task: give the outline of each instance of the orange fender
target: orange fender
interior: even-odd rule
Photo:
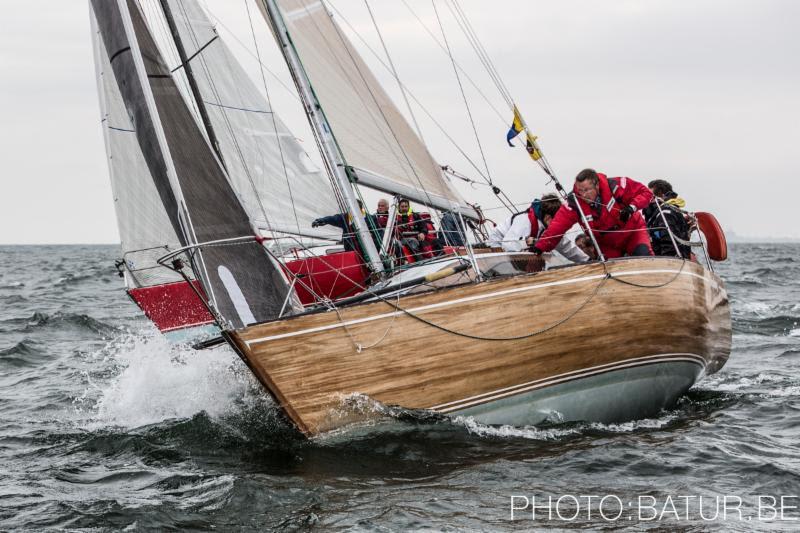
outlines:
[[[726,260],[728,255],[726,238],[722,229],[716,218],[711,213],[703,212],[696,212],[695,215],[698,225],[698,229],[702,233],[706,240],[707,251],[709,258],[715,261],[722,261]]]

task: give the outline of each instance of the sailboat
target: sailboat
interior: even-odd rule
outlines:
[[[118,265],[131,297],[160,330],[176,339],[211,338],[197,347],[225,343],[233,348],[295,426],[309,437],[380,418],[390,406],[472,418],[486,424],[532,425],[568,421],[612,422],[650,416],[671,405],[702,377],[720,370],[730,354],[731,330],[727,291],[712,264],[667,257],[625,258],[559,266],[531,273],[529,251],[510,253],[477,246],[474,240],[446,248],[443,256],[399,265],[390,250],[395,204],[382,240],[359,206],[361,188],[375,189],[455,217],[463,234],[484,222],[479,210],[455,192],[429,150],[383,88],[321,0],[254,0],[282,53],[315,138],[324,167],[319,170],[246,75],[196,0],[160,0],[161,14],[180,64],[169,68],[141,5],[134,0],[90,0],[104,131],[124,255]],[[338,237],[312,226],[316,216],[342,212],[358,242],[358,250],[344,251],[329,244]],[[706,255],[723,258],[711,219],[700,217]],[[530,157],[541,160],[540,148],[525,126]]]

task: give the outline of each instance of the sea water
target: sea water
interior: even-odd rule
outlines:
[[[197,352],[167,343],[126,296],[112,263],[120,251],[114,246],[0,246],[0,530],[144,530],[148,529],[241,530],[479,530],[643,527],[647,528],[715,530],[796,529],[800,496],[800,244],[736,244],[729,261],[717,266],[730,292],[734,332],[734,351],[725,369],[695,386],[675,407],[651,419],[621,424],[569,424],[538,428],[488,427],[467,418],[448,419],[399,413],[395,422],[307,442],[288,426],[241,361],[227,347]]]

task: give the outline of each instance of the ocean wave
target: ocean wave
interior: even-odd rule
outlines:
[[[78,275],[71,273],[66,274],[66,275],[56,279],[52,283],[53,286],[70,286],[79,284],[88,281],[93,281],[97,279],[97,275],[92,273],[93,274],[84,274]]]
[[[38,311],[26,319],[14,319],[10,320],[17,323],[24,322],[23,331],[29,332],[38,330],[51,328],[56,329],[76,329],[88,331],[104,335],[108,335],[120,331],[116,326],[102,322],[86,314],[56,312],[53,315]]]
[[[763,318],[747,319],[749,318],[735,318],[733,321],[733,331],[739,333],[753,333],[763,335],[787,335],[798,326],[799,317],[790,315],[780,315]]]
[[[749,394],[761,397],[789,397],[800,396],[800,382],[793,377],[776,373],[762,373],[752,376],[746,376],[733,379],[727,375],[717,376],[704,382],[704,386],[711,388],[717,391]]]
[[[765,278],[777,276],[784,278],[786,277],[786,272],[784,268],[779,270],[771,267],[761,267],[753,270],[749,270],[742,272],[742,276],[746,278]]]
[[[26,297],[18,294],[13,294],[11,295],[6,295],[0,296],[0,300],[6,305],[14,305],[21,304],[25,303],[29,301]]]
[[[28,340],[22,340],[12,347],[4,350],[0,350],[0,364],[18,368],[35,366],[48,358],[47,354],[43,351],[35,347],[35,342]]]

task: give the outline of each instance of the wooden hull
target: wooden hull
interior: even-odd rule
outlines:
[[[301,432],[311,436],[380,414],[357,400],[366,397],[381,404],[467,415],[488,423],[534,424],[546,419],[615,421],[650,415],[669,404],[705,374],[717,371],[727,361],[731,344],[731,327],[727,293],[720,279],[697,264],[662,258],[641,258],[583,265],[443,289],[434,292],[357,305],[345,309],[256,325],[228,334],[228,339]]]

